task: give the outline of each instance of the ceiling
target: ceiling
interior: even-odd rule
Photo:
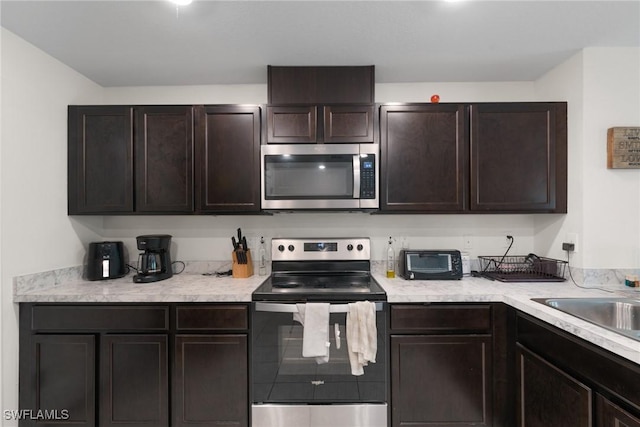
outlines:
[[[483,81],[532,81],[585,47],[640,46],[640,0],[612,1],[548,1],[544,0],[510,1],[471,0],[451,2],[433,0],[411,1],[272,1],[231,1],[195,0],[191,5],[179,8],[166,1],[116,0],[70,1],[1,0],[0,13],[1,25],[104,87],[123,86],[266,83],[267,65],[376,65],[376,82]]]

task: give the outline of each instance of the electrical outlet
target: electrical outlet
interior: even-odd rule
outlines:
[[[401,236],[399,237],[400,247],[402,249],[408,249],[409,247],[409,238],[406,236]]]
[[[562,249],[565,251],[571,252],[575,250],[575,244],[573,243],[562,243]]]
[[[565,239],[563,245],[564,247],[564,243],[574,244],[573,245],[573,252],[579,252],[578,235],[577,233],[566,233]]]
[[[463,235],[463,248],[466,249],[472,249],[473,247],[473,235]]]

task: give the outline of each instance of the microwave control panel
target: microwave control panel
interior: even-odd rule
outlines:
[[[360,199],[376,199],[375,181],[376,183],[376,173],[375,156],[368,156],[361,159],[360,166]]]

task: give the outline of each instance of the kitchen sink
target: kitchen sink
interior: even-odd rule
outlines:
[[[597,325],[640,341],[640,300],[629,298],[545,298],[533,300],[564,312]]]

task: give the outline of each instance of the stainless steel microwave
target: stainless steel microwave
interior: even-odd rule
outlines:
[[[379,144],[361,144],[261,145],[261,202],[263,210],[364,210],[377,209],[379,205]]]

